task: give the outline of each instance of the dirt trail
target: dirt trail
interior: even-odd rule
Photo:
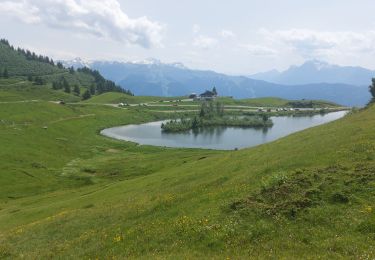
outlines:
[[[0,102],[0,104],[10,104],[23,103],[38,102],[41,100],[23,100],[21,101],[8,101]]]
[[[97,114],[87,114],[85,115],[81,115],[73,117],[64,118],[50,122],[50,124],[58,123],[61,122],[71,120],[77,119],[81,119],[83,118],[95,116]]]

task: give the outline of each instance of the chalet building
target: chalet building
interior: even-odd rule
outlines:
[[[207,90],[203,93],[199,95],[198,95],[195,93],[190,94],[189,97],[190,99],[194,99],[195,101],[202,100],[211,101],[209,100],[214,100],[216,99],[218,95],[215,86],[212,91]]]
[[[199,95],[201,96],[199,96],[201,100],[213,100],[217,98],[217,94],[215,92],[211,91],[206,91],[203,93]]]

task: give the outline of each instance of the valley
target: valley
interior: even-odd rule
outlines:
[[[289,257],[318,255],[332,257],[372,254],[373,248],[365,242],[372,233],[361,227],[371,227],[373,198],[372,191],[372,123],[373,107],[349,115],[333,123],[303,131],[259,147],[237,151],[161,148],[113,140],[99,135],[100,130],[113,126],[139,123],[164,119],[171,115],[152,111],[148,106],[131,106],[124,109],[112,106],[97,104],[102,97],[96,96],[93,105],[88,102],[62,104],[49,102],[62,97],[51,96],[44,101],[25,102],[22,92],[9,98],[8,91],[0,91],[3,102],[1,106],[1,163],[0,224],[1,256],[9,259],[21,254],[34,258],[44,258],[50,256],[89,258],[156,256],[161,257],[201,257],[209,255],[213,258],[224,255],[235,257],[275,255]],[[246,197],[275,196],[286,185],[292,185],[283,194],[299,200],[298,185],[303,185],[303,178],[310,178],[320,171],[315,190],[319,196],[302,208],[296,204],[248,204]],[[128,97],[134,104],[152,101],[158,102],[159,98]],[[331,178],[342,178],[347,180],[349,184],[338,182],[335,187],[327,186]],[[248,104],[267,106],[267,100],[247,100]],[[345,202],[330,201],[338,191]],[[27,92],[27,98],[36,99],[39,90]],[[327,215],[337,215],[328,224],[323,221]],[[119,95],[108,93],[103,96],[104,104],[110,104],[106,95]],[[330,248],[334,244],[336,249],[322,252],[319,248]],[[280,234],[289,234],[287,238],[273,235],[276,230]],[[274,99],[270,104],[286,104]],[[270,216],[266,207],[275,208]],[[322,221],[316,223],[316,213]]]
[[[375,170],[375,107],[372,100],[367,99],[367,107],[347,108],[350,102],[336,103],[332,100],[296,98],[288,99],[279,94],[289,88],[278,89],[265,97],[239,99],[221,94],[213,100],[190,100],[184,88],[179,95],[133,96],[133,87],[124,89],[94,69],[65,68],[61,63],[54,63],[50,58],[12,47],[6,40],[1,40],[0,48],[0,259],[7,259],[207,259],[271,259],[275,258],[298,259],[375,259]],[[233,125],[236,121],[219,122],[221,127],[228,123],[225,129],[215,126],[210,131],[178,133],[179,145],[158,143],[163,136],[161,121],[195,117],[203,106],[215,107],[220,108],[212,118],[217,119],[222,111],[225,116],[242,120],[246,117],[256,118],[268,126],[267,130],[245,129]],[[122,138],[103,133],[120,127]],[[149,141],[129,140],[129,128],[141,138]],[[375,93],[375,80],[369,90]],[[196,84],[209,89],[209,84]],[[225,142],[220,138],[228,133]]]

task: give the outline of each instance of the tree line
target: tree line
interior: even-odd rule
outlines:
[[[88,74],[94,78],[94,82],[89,87],[82,95],[83,99],[87,99],[96,94],[101,94],[107,92],[118,92],[130,95],[134,95],[130,90],[126,90],[119,86],[114,83],[113,81],[105,79],[98,71],[85,67],[77,69],[77,72]],[[67,70],[71,74],[75,74],[75,70],[73,67],[67,68],[60,62],[55,63],[52,59],[47,56],[39,55],[35,53],[25,49],[19,48],[15,49],[12,45],[10,45],[8,40],[4,39],[0,39],[0,43],[1,43],[9,47],[11,50],[16,51],[21,55],[23,55],[27,60],[31,60],[46,63],[56,67],[60,69]],[[52,82],[52,88],[55,90],[59,90],[63,89],[67,93],[73,93],[80,96],[80,88],[77,84],[71,86],[66,78],[63,76],[58,79]],[[40,76],[36,76],[28,75],[27,78],[30,82],[34,82],[36,85],[42,85],[46,84],[46,80],[45,80]],[[8,69],[6,67],[2,72],[0,69],[0,77],[7,78],[9,77]]]
[[[16,50],[14,46],[10,45],[8,40],[4,39],[0,39],[0,42],[5,45],[12,49],[13,51],[17,51],[19,54],[24,56],[27,60],[31,60],[40,62],[47,63],[54,66],[55,64],[52,58],[47,57],[49,56],[37,55],[36,53],[26,49],[23,49],[19,47]]]
[[[126,90],[119,86],[114,83],[113,81],[105,79],[99,72],[100,71],[90,69],[90,68],[85,67],[83,68],[77,68],[77,72],[91,75],[94,79],[94,81],[84,93],[83,92],[82,99],[85,100],[91,98],[91,96],[108,92],[118,92],[133,96],[133,94],[130,90]],[[52,83],[52,88],[55,90],[59,90],[63,89],[67,93],[73,93],[78,96],[81,94],[79,86],[76,84],[71,86],[67,80],[63,75],[62,77]],[[70,74],[75,74],[76,70],[71,66],[68,70]],[[57,63],[57,66],[60,66],[64,68],[61,63]]]
[[[0,78],[5,78],[5,79],[9,78],[9,76],[8,69],[6,68],[2,69],[4,70],[0,70]]]
[[[99,72],[100,71],[90,69],[90,68],[85,67],[83,68],[78,68],[77,71],[83,73],[89,74],[93,76],[94,77],[95,87],[95,93],[100,94],[107,92],[118,92],[133,96],[133,94],[130,90],[126,90],[119,86],[114,83],[113,81],[105,79]]]
[[[375,78],[372,78],[372,85],[369,86],[369,90],[371,94],[372,98],[373,99],[369,102],[374,103],[375,101]]]
[[[64,90],[64,92],[69,93],[73,93],[78,96],[81,94],[80,88],[77,83],[72,86],[70,85],[67,79],[63,76],[58,79],[58,80],[53,82],[52,84],[52,88],[55,90]]]

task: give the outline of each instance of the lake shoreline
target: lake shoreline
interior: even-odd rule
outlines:
[[[271,142],[294,133],[313,127],[331,122],[344,117],[348,111],[341,111],[339,112],[334,112],[324,115],[317,115],[305,117],[293,117],[289,116],[277,117],[271,117],[274,122],[274,126],[269,129],[244,129],[240,127],[215,127],[204,129],[201,131],[195,132],[191,130],[183,133],[163,133],[160,128],[162,124],[169,120],[163,120],[141,124],[121,126],[105,129],[100,132],[103,136],[123,141],[132,142],[141,145],[148,145],[160,147],[181,148],[207,149],[212,150],[231,150],[248,148]]]

